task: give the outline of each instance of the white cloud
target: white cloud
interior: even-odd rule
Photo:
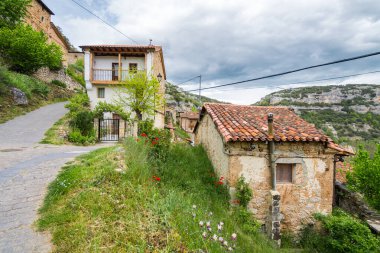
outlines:
[[[169,80],[177,83],[202,73],[205,87],[274,73],[378,50],[380,43],[380,6],[376,0],[289,0],[285,1],[261,0],[250,1],[242,0],[228,1],[214,0],[210,1],[198,0],[183,1],[175,0],[156,1],[152,0],[137,1],[127,0],[78,0],[87,5],[98,14],[113,23],[118,29],[143,44],[147,44],[153,38],[153,43],[163,45],[166,67]],[[65,1],[57,3],[53,0],[46,0],[56,13],[55,19],[75,45],[101,43],[131,43],[130,41],[77,7],[73,8]],[[255,98],[273,90],[269,87],[280,84],[369,71],[377,69],[379,57],[370,59],[304,72],[281,78],[271,79],[265,82],[267,89],[236,91],[232,97],[225,92],[209,91],[204,93],[230,102],[253,103]],[[365,79],[371,83],[378,83],[378,76]]]

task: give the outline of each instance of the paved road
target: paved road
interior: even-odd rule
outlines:
[[[61,167],[68,161],[79,155],[90,151],[100,147],[99,146],[87,147],[43,145],[38,143],[42,138],[45,131],[66,112],[63,103],[60,103],[47,106],[10,121],[4,124],[0,124],[0,253],[23,252],[36,252],[41,253],[51,251],[50,234],[37,233],[34,229],[33,224],[37,217],[37,210],[41,205],[48,185],[57,175]]]

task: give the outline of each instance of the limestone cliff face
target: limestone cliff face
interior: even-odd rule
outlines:
[[[263,105],[283,105],[292,107],[297,113],[310,122],[316,124],[317,127],[321,128],[331,136],[337,138],[345,137],[349,138],[370,140],[373,139],[380,139],[380,85],[366,84],[346,84],[348,85],[320,86],[306,87],[282,90],[268,95],[256,104]]]

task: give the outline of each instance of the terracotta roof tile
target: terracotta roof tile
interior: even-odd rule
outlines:
[[[313,125],[307,122],[295,114],[293,110],[287,107],[273,106],[251,106],[227,104],[209,103],[205,103],[202,109],[201,116],[206,112],[210,115],[218,130],[225,142],[234,141],[264,141],[273,140],[268,135],[268,126],[267,122],[269,113],[273,113],[274,119],[273,125],[274,133],[273,139],[276,141],[307,141],[324,142],[328,144],[328,147],[343,153],[348,151],[333,142],[329,137],[324,134]]]

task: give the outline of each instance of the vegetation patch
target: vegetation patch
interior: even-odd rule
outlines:
[[[44,137],[42,141],[40,143],[44,144],[61,145],[66,144],[68,143],[67,134],[69,131],[69,120],[68,115],[65,115],[64,117],[59,120],[46,132]]]
[[[106,148],[95,151],[80,157],[72,164],[65,167],[54,182],[49,187],[49,192],[41,209],[38,224],[39,230],[49,230],[52,234],[56,252],[227,252],[230,246],[234,252],[280,252],[257,229],[257,224],[252,218],[252,214],[241,207],[231,208],[229,201],[229,195],[225,185],[214,176],[212,166],[202,147],[192,147],[185,145],[175,144],[170,147],[164,159],[152,151],[157,144],[152,141],[161,141],[142,136],[137,139],[127,139],[123,147]]]

